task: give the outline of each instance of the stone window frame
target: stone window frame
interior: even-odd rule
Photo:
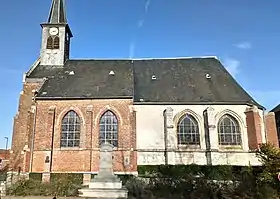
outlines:
[[[216,133],[218,145],[219,149],[223,150],[242,150],[246,147],[245,146],[247,139],[245,139],[245,130],[246,126],[243,119],[242,118],[239,114],[234,111],[229,109],[225,109],[225,110],[218,112],[215,117],[216,125]],[[235,119],[239,126],[239,129],[241,137],[241,144],[239,145],[220,145],[219,140],[219,126],[220,120],[226,115],[228,115]]]
[[[186,113],[188,114],[184,114],[179,120],[177,124],[177,141],[179,145],[200,145],[200,137],[198,121],[190,114]],[[190,139],[194,139],[193,144],[191,140],[182,140],[180,137],[180,135],[185,135],[182,137],[184,137],[190,136]],[[183,126],[183,130],[179,127]],[[183,124],[187,122],[188,124]],[[186,127],[187,129],[184,128]],[[188,132],[189,131],[191,132]]]
[[[97,144],[98,149],[100,148],[99,143],[99,134],[100,130],[99,123],[101,118],[105,112],[110,111],[115,115],[118,121],[118,147],[114,147],[114,150],[121,150],[124,148],[121,148],[121,140],[120,131],[123,125],[123,121],[120,112],[115,107],[107,105],[102,110],[101,108],[95,119],[94,126],[95,124],[98,135]]]
[[[203,139],[205,135],[203,123],[203,118],[199,115],[193,111],[189,109],[185,109],[182,111],[178,112],[175,116],[173,120],[175,125],[174,126],[174,131],[176,135],[176,146],[180,149],[202,149],[203,144],[205,144],[203,140]],[[198,125],[198,130],[200,138],[199,143],[198,145],[179,144],[178,141],[178,125],[181,120],[180,119],[185,115],[188,114],[192,116],[196,121]]]
[[[59,36],[50,36],[47,38],[47,42],[46,46],[48,46],[45,48],[50,49],[59,49],[60,47],[60,40]]]
[[[53,139],[57,140],[57,147],[54,148],[58,148],[60,150],[81,150],[85,148],[86,148],[85,141],[86,141],[85,132],[86,132],[85,119],[83,112],[78,107],[74,106],[70,106],[66,108],[65,108],[59,113],[56,125],[56,130],[54,131],[59,133],[55,133],[55,138]],[[78,147],[60,147],[61,138],[62,128],[62,121],[65,115],[71,110],[76,112],[76,113],[80,118],[80,126],[81,124],[80,133],[80,146]]]
[[[101,140],[104,141],[106,141],[106,138],[104,138],[102,140],[102,136],[100,135],[105,134],[105,137],[106,137],[107,132],[106,130],[106,126],[108,126],[108,125],[113,127],[116,126],[116,128],[115,130],[111,130],[111,134],[115,134],[116,138],[114,138],[108,139],[110,144],[111,144],[116,148],[118,148],[119,144],[119,122],[117,117],[115,113],[111,110],[106,110],[101,116],[99,120],[99,133],[98,131],[99,139],[98,137],[99,144],[99,148],[104,142],[101,143]],[[109,117],[114,120],[116,120],[116,123],[112,123],[112,120],[109,125],[105,122],[104,124],[102,121],[103,117]],[[104,126],[105,129],[103,130],[102,131],[101,126]],[[115,142],[113,141],[117,142],[115,144],[110,142]],[[108,113],[111,115],[106,115]]]
[[[69,110],[63,117],[61,123],[61,129],[60,144],[60,148],[74,148],[79,147],[80,149],[81,141],[81,119],[79,115],[73,110]],[[66,141],[65,146],[63,145],[62,147],[62,142],[65,141]],[[69,138],[68,136],[72,134],[73,138]],[[61,136],[66,135],[65,139]],[[73,129],[70,129],[70,126],[73,126]],[[66,126],[66,128],[64,131],[63,127]],[[78,134],[78,138],[77,139],[76,134]],[[73,142],[71,145],[69,144],[72,142]],[[67,121],[64,120],[67,119]],[[74,121],[71,121],[72,120]]]

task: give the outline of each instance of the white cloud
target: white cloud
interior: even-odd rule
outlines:
[[[240,61],[239,61],[235,59],[230,58],[226,58],[223,62],[224,62],[224,65],[227,71],[234,77],[239,73],[239,71]]]
[[[151,0],[146,0],[145,7],[145,13],[147,13],[151,2]]]
[[[143,18],[142,18],[137,22],[137,26],[138,30],[142,28],[145,22],[145,16],[147,15],[151,2],[151,0],[146,0],[144,7],[144,13],[145,11]],[[131,60],[134,56],[135,48],[135,41],[133,40],[130,45],[129,48],[129,56]]]
[[[146,0],[144,8],[145,13],[144,16],[145,18],[145,16],[148,12],[151,1],[152,0]],[[137,26],[139,29],[142,28],[143,24],[144,26],[145,19],[143,18],[139,20]]]
[[[138,28],[141,28],[143,25],[145,21],[142,19],[143,20],[139,20],[138,23]]]
[[[135,43],[133,41],[130,45],[129,50],[129,57],[131,60],[134,56],[135,47]]]
[[[251,49],[252,47],[251,43],[247,42],[243,42],[239,43],[234,45],[234,46],[241,49]]]

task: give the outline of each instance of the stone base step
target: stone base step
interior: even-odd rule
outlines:
[[[122,182],[90,182],[89,185],[89,189],[122,189]]]
[[[96,189],[84,188],[79,190],[80,194],[79,196],[85,198],[97,198],[102,199],[113,198],[111,199],[117,198],[115,199],[123,198],[127,198],[128,196],[128,190],[124,188],[118,189]]]

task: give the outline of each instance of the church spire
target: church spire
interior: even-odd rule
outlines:
[[[66,11],[65,7],[65,3],[64,0],[52,0],[52,3],[49,15],[48,22],[50,24],[67,24]]]
[[[42,42],[40,54],[40,64],[42,65],[59,66],[63,66],[65,62],[69,59],[70,45],[70,40],[73,36],[67,21],[66,17],[65,0],[52,0],[52,2],[48,20],[46,23],[41,24],[42,29]]]

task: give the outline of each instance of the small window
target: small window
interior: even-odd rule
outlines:
[[[53,44],[53,49],[59,49],[59,37],[56,36],[54,39]]]
[[[50,37],[48,37],[47,42],[47,49],[53,49],[53,39],[50,35]]]
[[[49,36],[47,40],[47,49],[59,49],[59,45],[60,47],[59,43],[60,41],[58,36],[55,37]]]
[[[46,156],[45,161],[45,163],[50,163],[50,157],[48,156]]]

